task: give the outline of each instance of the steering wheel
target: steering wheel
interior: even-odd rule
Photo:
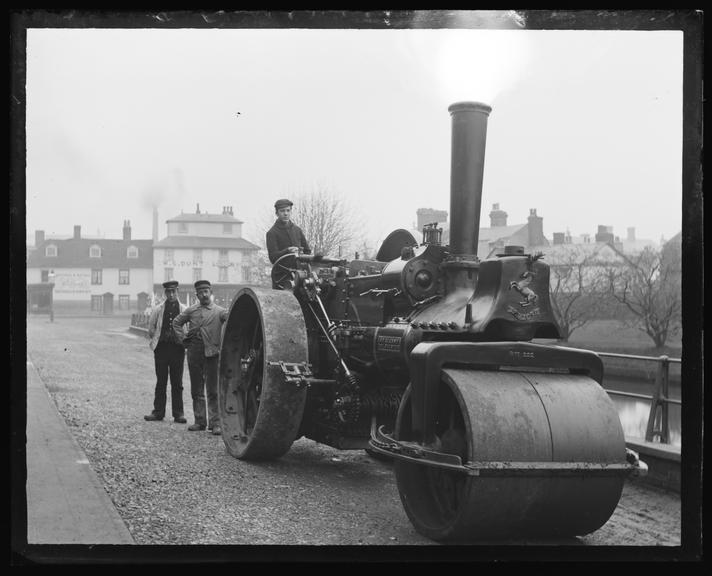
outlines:
[[[273,265],[271,273],[271,277],[274,289],[293,289],[295,276],[298,270],[288,266],[282,261],[291,257],[295,263],[296,261],[296,255],[293,253],[287,253],[278,258]]]

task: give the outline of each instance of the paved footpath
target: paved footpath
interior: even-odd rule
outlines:
[[[73,437],[32,363],[28,359],[27,366],[27,445],[26,449],[27,469],[27,544],[134,544],[135,542],[85,455]]]

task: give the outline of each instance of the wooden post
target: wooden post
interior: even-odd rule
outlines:
[[[667,400],[668,396],[669,366],[669,357],[664,355],[659,358],[658,369],[656,375],[655,389],[651,403],[646,432],[646,441],[652,442],[657,435],[661,443],[667,443],[669,434],[668,411],[668,405]],[[658,407],[661,407],[660,416],[660,426],[656,425],[658,413]]]

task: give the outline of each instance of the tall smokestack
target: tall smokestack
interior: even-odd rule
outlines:
[[[158,210],[155,204],[153,207],[153,215],[152,232],[152,236],[153,242],[158,242]]]
[[[476,102],[457,102],[448,108],[452,118],[451,179],[450,218],[450,251],[452,256],[467,256],[476,257],[478,244],[486,138],[487,123],[491,108],[488,104]]]

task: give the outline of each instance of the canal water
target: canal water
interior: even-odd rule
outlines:
[[[615,394],[609,395],[617,408],[625,436],[629,436],[644,439],[646,434],[651,402],[644,399],[626,397]],[[620,378],[604,376],[603,385],[605,389],[636,393],[637,394],[652,395],[654,390],[653,382],[644,382]],[[668,443],[677,447],[681,447],[681,406],[677,404],[668,404],[669,434]],[[668,393],[670,398],[680,400],[680,385],[671,383]],[[662,410],[658,408],[658,417],[660,419]],[[656,428],[661,428],[659,422]]]

